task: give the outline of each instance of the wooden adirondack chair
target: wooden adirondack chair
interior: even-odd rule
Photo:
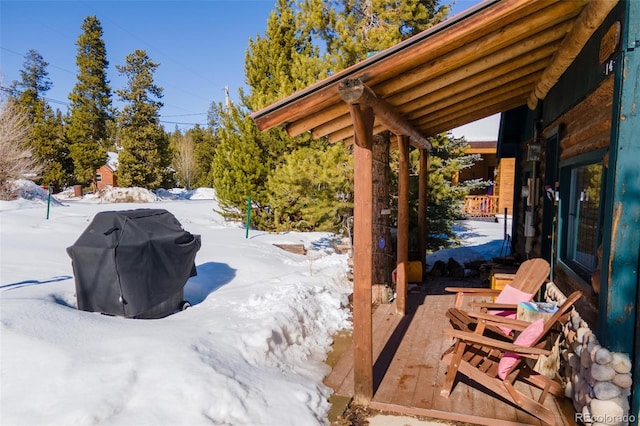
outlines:
[[[523,262],[519,267],[512,281],[509,286],[522,292],[534,295],[536,294],[549,276],[550,266],[546,260],[539,258],[534,258]],[[456,297],[454,307],[459,309],[463,307],[463,303],[465,295],[474,296],[489,296],[498,297],[503,290],[483,288],[447,287],[445,291],[456,293]],[[512,306],[497,306],[490,304],[482,304],[476,303],[473,305],[483,307],[486,309],[496,309],[515,308]]]
[[[512,330],[521,330],[519,323],[515,319],[517,303],[523,301],[529,301],[538,291],[547,278],[550,270],[549,263],[543,259],[538,258],[528,260],[521,264],[511,284],[501,290],[477,288],[446,287],[447,291],[456,293],[455,307],[446,312],[451,324],[456,329],[463,331],[472,331],[476,329],[477,323],[487,317],[474,312],[462,310],[464,296],[492,296],[497,297],[497,301],[507,301],[511,303],[481,302],[473,301],[467,304],[472,307],[479,307],[481,312],[509,317],[516,322],[504,321],[495,326],[491,321],[485,324],[488,331],[495,334],[491,337],[513,340]]]
[[[445,328],[444,333],[454,338],[454,344],[442,355],[442,361],[448,364],[446,375],[440,394],[447,399],[451,392],[458,372],[481,385],[485,388],[521,409],[531,414],[547,424],[555,424],[554,414],[542,404],[549,393],[562,397],[563,391],[561,384],[535,371],[524,362],[526,358],[536,359],[541,355],[548,355],[552,352],[546,347],[549,335],[556,329],[556,324],[564,324],[569,318],[569,314],[575,302],[582,296],[582,292],[576,290],[544,324],[542,319],[528,325],[512,343],[486,337],[482,321],[474,332],[469,332]],[[522,381],[541,390],[539,398],[534,400],[514,388],[515,381]],[[501,317],[491,316],[487,321],[499,323]]]

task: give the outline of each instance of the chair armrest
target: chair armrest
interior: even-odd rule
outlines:
[[[465,295],[478,296],[486,296],[495,297],[500,294],[500,290],[491,289],[485,288],[475,288],[453,287],[446,287],[445,291],[452,293],[456,293],[456,299],[455,297],[454,307],[458,308],[462,308],[464,297]]]
[[[495,296],[499,295],[501,290],[486,288],[476,288],[454,287],[445,287],[445,291],[452,293],[461,293],[486,296]]]
[[[513,319],[481,312],[466,312],[467,316],[480,320],[484,320],[488,323],[492,325],[501,326],[506,326],[511,329],[522,331],[532,323],[523,320]]]
[[[517,304],[502,304],[486,302],[469,302],[469,306],[476,307],[484,308],[488,310],[517,310]]]
[[[444,329],[442,332],[451,337],[458,339],[463,342],[479,344],[485,346],[493,348],[498,350],[512,352],[523,357],[536,358],[540,355],[550,355],[552,351],[537,347],[528,347],[516,345],[512,343],[501,341],[473,333],[450,329]]]

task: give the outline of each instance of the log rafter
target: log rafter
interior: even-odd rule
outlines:
[[[518,20],[498,30],[481,37],[472,44],[464,46],[450,52],[444,57],[436,57],[409,71],[404,73],[402,79],[393,79],[376,86],[376,93],[386,98],[390,94],[413,88],[422,82],[430,80],[436,74],[448,73],[455,69],[473,62],[481,64],[489,58],[494,61],[499,62],[518,55],[518,51],[530,50],[554,40],[560,40],[570,31],[573,25],[573,21],[567,21],[567,15],[571,15],[575,8],[566,2],[559,2],[549,7],[541,10],[535,15],[527,17],[527,25],[522,25]],[[551,21],[547,17],[548,13],[557,17]],[[536,32],[532,34],[529,29],[534,27]]]
[[[489,56],[480,56],[463,64],[457,68],[447,68],[446,72],[441,71],[437,74],[433,70],[424,76],[424,81],[401,92],[395,93],[387,98],[395,104],[402,104],[410,102],[434,91],[439,88],[455,85],[464,81],[471,76],[483,73],[490,72],[495,76],[501,73],[508,73],[512,70],[519,68],[523,65],[544,57],[551,58],[562,38],[571,27],[571,23],[563,23],[546,32],[496,52]]]
[[[544,59],[535,63],[528,65],[517,72],[498,74],[498,77],[491,78],[491,74],[482,75],[472,79],[470,78],[467,84],[460,84],[456,86],[456,90],[447,90],[443,89],[442,92],[446,92],[446,97],[440,90],[432,95],[437,101],[427,100],[417,108],[406,114],[411,121],[437,112],[445,107],[453,107],[471,97],[478,99],[490,93],[497,94],[508,92],[512,87],[519,87],[523,84],[531,84],[538,80],[540,73],[550,60]]]
[[[422,149],[431,149],[431,143],[421,134],[402,116],[397,111],[394,107],[375,95],[376,94],[359,79],[345,79],[340,83],[339,90],[340,95],[343,101],[352,106],[356,103],[362,107],[370,108],[373,111],[375,118],[394,134],[407,136],[411,138],[412,145]]]
[[[518,78],[519,74],[526,75],[532,72],[542,73],[541,64],[547,65],[552,59],[552,55],[561,39],[571,28],[571,24],[566,22],[558,24],[546,32],[498,52],[488,58],[480,58],[445,73],[437,74],[437,67],[429,71],[430,79],[408,91],[400,92],[389,96],[388,100],[395,105],[409,105],[413,108],[409,112],[406,107],[396,109],[399,113],[411,120],[420,115],[420,109],[430,105],[440,105],[443,100],[451,99],[453,95],[467,92],[483,82],[488,83],[484,91],[488,93],[494,88],[501,85],[494,75],[500,75],[502,80],[512,80]],[[312,134],[316,139],[327,135],[332,142],[343,140],[347,143],[353,143],[350,117],[344,104],[337,104],[331,108],[309,116],[288,128],[289,134],[298,135],[306,128],[312,126]],[[387,92],[387,87],[383,85],[380,90]],[[482,98],[482,89],[476,94]],[[533,65],[532,60],[540,60]],[[313,122],[322,124],[314,126]],[[411,99],[415,100],[408,104]]]
[[[565,38],[558,49],[550,66],[546,68],[537,84],[530,95],[527,104],[531,110],[535,110],[539,99],[544,99],[550,90],[564,72],[573,62],[587,42],[597,27],[601,25],[604,20],[618,2],[620,0],[599,0],[590,2],[581,13],[571,31]]]
[[[482,104],[483,114],[501,112],[484,100],[497,95],[500,87],[480,82],[488,76],[491,69],[496,74],[511,74],[510,81],[515,81],[524,66],[537,67],[545,59],[549,64],[543,74],[539,69],[540,79],[532,83],[523,101],[520,92],[509,102],[499,102],[503,106],[527,105],[527,97],[545,94],[546,75],[552,75],[558,57],[569,55],[556,52],[559,46],[567,50],[571,41],[592,33],[593,23],[618,0],[576,0],[561,2],[554,0],[512,0],[498,1],[488,0],[486,6],[458,19],[448,20],[417,36],[377,54],[271,106],[251,115],[260,129],[283,125],[292,137],[308,131],[315,137],[327,137],[332,141],[354,141],[354,131],[349,108],[339,93],[341,82],[346,79],[360,79],[374,92],[376,97],[390,105],[425,139],[436,129],[447,130],[440,118],[417,121],[419,114],[428,115],[433,106],[465,92]],[[447,124],[462,124],[484,117],[474,112],[461,119],[461,104],[448,102],[442,109],[447,109]],[[384,117],[375,111],[374,133],[390,127],[379,120]],[[487,91],[497,91],[493,95],[482,92],[479,86],[484,84]],[[544,45],[546,52],[539,51]],[[410,135],[412,145],[415,138]]]
[[[434,105],[441,105],[446,101],[448,106],[456,102],[451,102],[453,96],[467,93],[471,90],[475,91],[474,96],[491,90],[495,87],[502,86],[522,76],[540,72],[550,62],[555,46],[549,44],[538,48],[531,52],[525,52],[522,56],[527,56],[526,60],[519,61],[514,60],[499,64],[485,60],[482,65],[486,70],[476,75],[475,63],[435,78],[426,83],[421,87],[416,87],[411,96],[415,100],[411,105],[412,111],[398,110],[411,120],[418,117],[423,113],[422,109]],[[312,129],[312,134],[315,139],[326,136],[351,126],[352,122],[349,114],[338,115],[339,109],[334,107],[332,112],[327,111],[327,116],[338,116]],[[401,104],[405,102],[404,93],[390,97],[389,100],[394,104]],[[298,125],[303,128],[307,123],[301,124],[293,126],[289,129],[290,133],[298,134]],[[537,58],[539,62],[529,63]],[[322,119],[317,116],[309,119]],[[345,108],[340,103],[340,110]]]
[[[419,68],[422,72],[413,71],[405,74],[403,78],[383,84],[376,88],[376,93],[395,105],[405,104],[415,99],[427,97],[435,102],[440,95],[432,92],[439,88],[444,89],[450,86],[457,85],[468,77],[480,72],[487,72],[494,76],[503,73],[508,73],[510,69],[517,68],[523,63],[530,62],[534,58],[549,57],[549,62],[559,42],[570,30],[573,23],[563,22],[554,26],[547,31],[500,50],[489,56],[483,50],[479,55],[477,47],[475,54],[464,51],[465,55],[455,54],[461,58],[458,69],[449,64],[445,67],[441,66],[437,59]],[[311,128],[313,136],[317,138],[325,136],[350,126],[348,110],[341,104],[334,104],[333,106],[309,115],[291,124],[286,129],[291,136],[296,136]],[[419,76],[423,83],[411,87],[411,75]],[[419,102],[413,102],[414,107],[421,106]],[[446,90],[442,90],[443,96],[447,96]],[[330,137],[331,141],[338,138]]]

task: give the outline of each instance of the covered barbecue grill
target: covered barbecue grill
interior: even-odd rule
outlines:
[[[189,277],[196,275],[195,256],[201,245],[200,236],[191,234],[183,229],[178,220],[165,209],[137,209],[133,210],[104,212],[98,213],[78,239],[67,251],[72,260],[78,308],[82,310],[132,318],[158,318],[166,316],[184,307],[184,286]]]

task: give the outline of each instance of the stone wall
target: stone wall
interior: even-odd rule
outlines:
[[[633,416],[629,414],[629,397],[632,383],[630,358],[627,354],[612,352],[600,345],[595,334],[577,312],[573,311],[563,330],[564,340],[561,350],[562,365],[561,374],[565,387],[565,395],[572,400],[578,422],[587,425],[599,426],[604,425],[626,425],[634,421]],[[547,285],[546,300],[560,304],[567,298],[552,283]]]

